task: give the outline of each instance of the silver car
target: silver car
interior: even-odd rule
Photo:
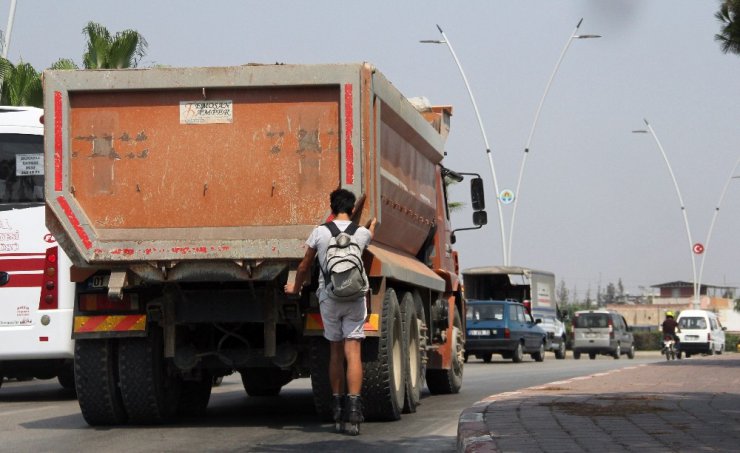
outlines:
[[[573,359],[580,359],[581,353],[587,353],[590,359],[595,359],[597,354],[609,355],[617,359],[625,353],[630,359],[634,358],[635,352],[633,334],[625,319],[618,313],[606,310],[588,310],[576,312],[573,318]]]

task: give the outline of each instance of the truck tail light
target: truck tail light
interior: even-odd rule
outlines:
[[[109,299],[107,293],[99,292],[94,293],[80,293],[78,300],[79,312],[99,312],[103,311],[110,312],[127,312],[138,311],[139,307],[138,298],[138,294],[134,293],[123,293],[121,301],[113,301]]]
[[[39,305],[39,310],[58,309],[58,246],[47,248],[44,264]]]
[[[614,335],[613,322],[611,318],[608,320],[608,324],[609,334],[610,339],[614,339]]]

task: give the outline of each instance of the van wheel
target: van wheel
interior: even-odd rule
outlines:
[[[594,360],[596,357],[596,353],[589,353],[588,356],[589,354],[589,359]]]
[[[385,420],[390,421],[400,419],[405,399],[405,380],[406,356],[403,341],[403,332],[401,316],[398,300],[394,290],[390,287],[385,294],[382,311],[380,336],[367,341],[367,347],[362,347],[369,358],[368,362],[363,361],[363,401],[365,405],[366,418],[372,420]]]
[[[486,353],[482,355],[482,359],[484,363],[490,363],[492,359],[492,353]]]
[[[616,359],[620,359],[621,355],[621,345],[619,344],[617,344],[616,348],[613,354],[613,358]]]
[[[512,356],[512,361],[515,363],[519,363],[523,361],[523,347],[521,342],[519,342]]]
[[[581,355],[580,351],[573,351],[573,359],[575,360],[579,360],[581,356]]]
[[[635,355],[635,348],[632,344],[627,354],[627,357],[630,359],[634,359]],[[680,358],[680,350],[678,354],[678,358]]]
[[[58,381],[61,386],[66,390],[75,390],[74,366],[72,362],[60,366],[57,376]]]

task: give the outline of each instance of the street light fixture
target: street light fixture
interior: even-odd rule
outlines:
[[[514,198],[510,223],[507,254],[508,259],[511,261],[513,236],[516,213],[525,164],[530,150],[530,146],[546,96],[564,57],[574,39],[587,39],[600,38],[602,35],[592,34],[577,34],[579,28],[584,18],[581,18],[573,31],[570,35],[557,61],[553,71],[547,83],[543,94],[540,100],[527,141],[525,146],[516,187],[514,194]]]
[[[688,240],[689,244],[689,251],[692,265],[693,277],[694,299],[694,308],[699,309],[699,296],[697,289],[698,284],[695,257],[693,249],[693,244],[687,214],[678,184],[667,156],[658,138],[648,120],[644,118],[644,122],[648,129],[644,130],[634,130],[633,133],[650,133],[660,151],[665,162],[673,182],[679,201],[682,212]],[[700,290],[700,285],[698,289]]]
[[[734,179],[739,177],[733,175],[740,164],[740,159],[739,157],[731,171],[722,191],[718,202],[715,208],[713,215],[704,245],[704,251],[702,255],[698,277],[698,285],[701,289],[701,282],[702,282],[704,265],[713,229],[719,213],[720,207],[724,198],[730,183]]]
[[[449,40],[439,25],[436,26],[442,36],[443,40],[421,40],[420,43],[442,44],[446,44],[456,64],[463,79],[474,109],[481,132],[484,142],[492,176],[497,202],[497,206],[499,215],[502,247],[503,260],[504,264],[508,264],[504,223],[502,209],[499,194],[500,193],[497,179],[491,150],[474,96],[460,62]]]

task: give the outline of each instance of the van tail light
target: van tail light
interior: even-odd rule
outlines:
[[[614,339],[615,336],[614,335],[613,322],[611,318],[609,318],[608,323],[609,335],[610,339]]]
[[[58,309],[58,246],[47,248],[44,264],[39,305],[39,310]]]
[[[509,328],[505,328],[504,331],[504,338],[509,339],[510,337],[510,330]]]
[[[711,333],[708,332],[707,335],[707,341],[711,341],[712,340]]]

